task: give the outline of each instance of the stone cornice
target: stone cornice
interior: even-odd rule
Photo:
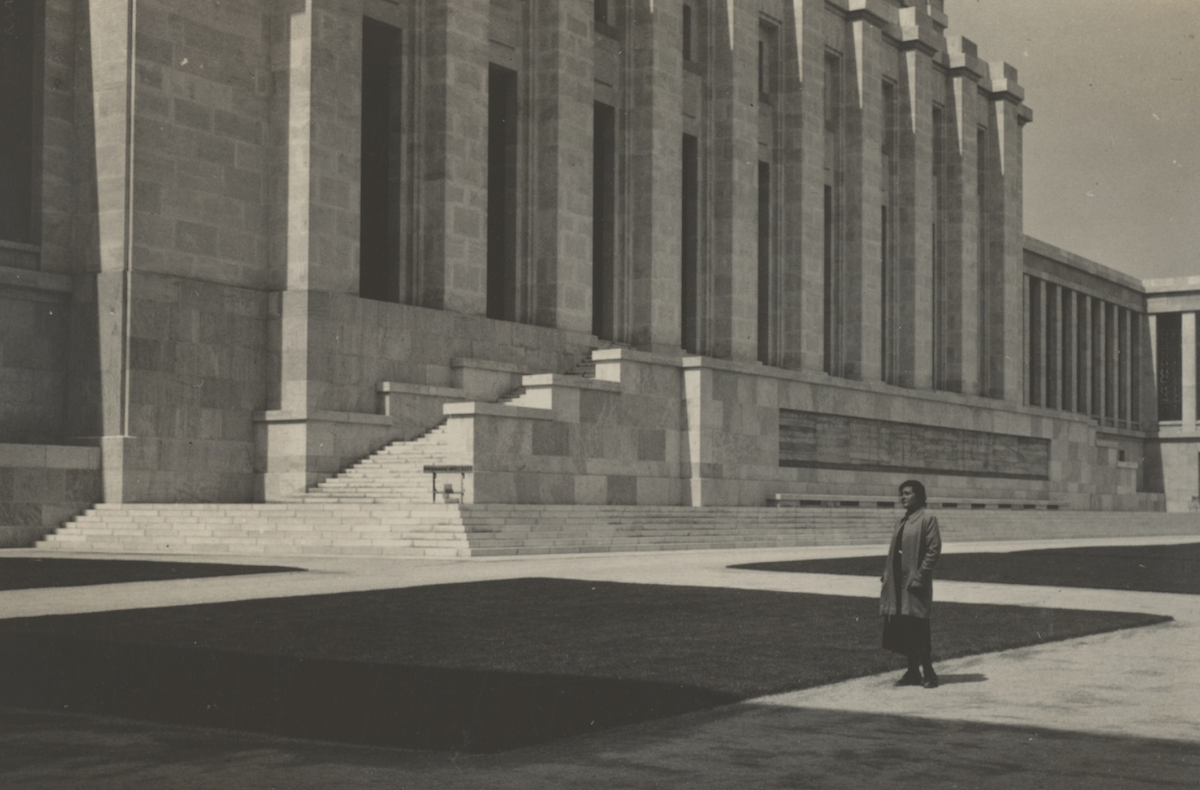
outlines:
[[[933,28],[931,18],[920,9],[913,7],[899,9],[900,45],[901,49],[906,51],[915,50],[931,57],[942,49],[943,36]]]

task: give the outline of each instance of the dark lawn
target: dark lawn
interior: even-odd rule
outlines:
[[[170,561],[117,560],[31,557],[0,557],[0,590],[44,588],[107,584],[287,572],[303,572],[301,568],[228,564],[193,563]]]
[[[943,554],[937,563],[935,578],[944,580],[1194,594],[1200,594],[1200,542],[1175,545],[1138,546],[1112,546],[1018,551],[1009,553],[989,553]],[[880,557],[859,557],[760,563],[732,566],[744,569],[805,573],[880,576],[885,559]]]
[[[881,650],[877,602],[871,599],[708,588],[533,579],[519,579],[381,591],[0,621],[0,704],[75,710],[370,744],[491,751],[899,668],[902,660]],[[1136,614],[941,603],[934,638],[937,660],[1162,622],[1170,618]]]

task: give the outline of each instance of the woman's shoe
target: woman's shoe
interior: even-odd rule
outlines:
[[[939,687],[939,682],[937,674],[930,669],[926,674],[922,684],[923,687],[927,689],[933,689]]]
[[[910,671],[905,673],[900,679],[896,681],[894,685],[898,687],[922,685],[922,678],[919,673]]]

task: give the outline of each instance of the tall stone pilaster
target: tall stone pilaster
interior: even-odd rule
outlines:
[[[933,386],[933,243],[932,226],[934,219],[932,191],[933,136],[932,121],[933,82],[935,75],[931,58],[937,49],[937,36],[927,15],[919,7],[900,8],[903,74],[899,91],[901,122],[899,138],[899,204],[897,208],[898,320],[897,383],[906,387],[929,388]]]
[[[845,102],[844,233],[844,254],[841,270],[839,315],[843,325],[840,338],[840,375],[850,379],[879,380],[882,372],[881,311],[882,282],[881,261],[881,208],[882,144],[886,121],[882,93],[884,45],[881,29],[886,21],[874,12],[881,9],[865,0],[852,0],[849,18],[853,52],[846,65],[849,99]]]
[[[754,361],[757,354],[757,281],[758,43],[758,16],[731,3],[722,8],[714,4],[713,52],[710,61],[712,88],[712,178],[716,187],[712,191],[712,240],[709,272],[712,296],[705,312],[708,326],[706,353],[720,358]]]
[[[985,332],[989,346],[985,349],[986,395],[1018,403],[1023,399],[1022,338],[1019,330],[1023,322],[1023,248],[1024,242],[1022,209],[1023,167],[1022,126],[1032,119],[1032,113],[1022,105],[1024,92],[1017,82],[1017,70],[1005,63],[992,63],[989,69],[990,78],[988,91],[991,109],[988,139],[987,192],[984,196],[988,239],[983,281],[987,309]]]
[[[680,312],[682,239],[681,235],[682,89],[681,13],[679,4],[638,0],[630,0],[631,23],[627,28],[630,53],[628,64],[628,138],[630,262],[627,284],[630,312],[623,340],[644,349],[669,353],[679,351],[681,340]]]
[[[824,0],[795,0],[793,5],[799,7],[799,61],[803,81],[801,138],[802,142],[800,200],[801,234],[799,319],[801,323],[798,354],[791,346],[782,359],[786,367],[820,372],[824,366],[824,231],[823,216],[824,194],[824,159],[825,133],[823,92],[826,54],[822,21],[827,13]],[[794,340],[794,330],[789,327],[787,334],[790,343]]]
[[[945,358],[944,383],[947,389],[968,394],[980,394],[978,333],[980,328],[978,158],[981,154],[978,147],[979,106],[978,85],[986,67],[978,60],[976,44],[962,37],[947,38],[950,82],[946,107],[952,126],[946,153],[946,182],[947,202],[942,233],[948,280],[945,286],[947,351]]]
[[[811,52],[821,52],[820,37],[802,22],[806,16],[823,11],[823,5],[812,0],[791,0],[784,3],[785,12],[781,33],[781,76],[776,105],[779,131],[777,157],[779,207],[777,213],[779,227],[775,303],[778,313],[774,363],[788,369],[821,369],[820,268],[820,242],[819,216],[815,221],[812,215],[820,210],[820,160],[813,171],[813,160],[821,144],[822,128],[819,115],[807,114],[821,111],[819,95],[814,106],[813,90],[805,88],[805,78],[821,74],[820,59],[814,61]]]
[[[534,41],[532,52],[533,154],[536,177],[531,184],[535,193],[530,203],[533,213],[533,303],[528,315],[533,323],[578,331],[591,331],[591,284],[593,85],[592,4],[584,0],[536,0],[531,18]]]
[[[470,314],[485,315],[487,302],[487,250],[488,56],[489,0],[427,0],[422,5],[423,46],[420,59],[422,74],[422,121],[418,203],[421,207],[420,304]]]
[[[1197,312],[1182,312],[1181,318],[1182,370],[1181,376],[1182,408],[1182,430],[1191,434],[1196,431],[1197,421]]]

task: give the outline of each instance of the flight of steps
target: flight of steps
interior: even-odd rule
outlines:
[[[848,508],[662,507],[605,506],[479,505],[462,507],[462,517],[473,556],[533,554],[887,544],[900,513],[899,509]],[[971,511],[951,509],[933,511],[939,518],[944,542],[957,542],[1073,538],[1112,538],[1138,536],[1200,536],[1200,518],[1195,514],[993,510]]]
[[[405,556],[474,556],[848,545],[885,545],[900,511],[857,508],[652,507],[565,505],[414,505],[300,502],[264,505],[100,505],[40,545],[49,549],[142,553],[343,554]],[[995,540],[1200,535],[1200,520],[1195,513],[1129,513],[1070,511],[949,511],[937,512],[945,543]]]
[[[446,444],[447,425],[444,421],[436,427],[417,439],[393,442],[334,477],[324,480],[308,492],[296,496],[291,500],[308,503],[327,503],[331,502],[379,504],[388,503],[419,504],[431,504],[433,499],[431,476],[423,471],[424,465],[439,465],[462,464],[463,460],[454,458]]]
[[[297,502],[265,504],[98,504],[38,544],[38,548],[72,551],[162,554],[365,555],[467,557],[471,552],[457,508],[440,505],[389,506],[364,503],[317,503]]]

